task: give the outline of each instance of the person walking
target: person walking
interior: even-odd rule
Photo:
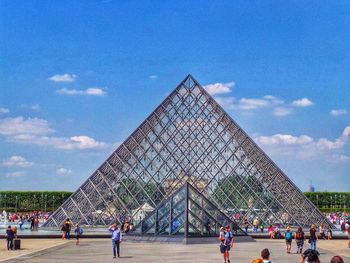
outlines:
[[[83,229],[77,224],[75,224],[75,230],[74,230],[76,238],[76,245],[79,245],[80,241],[80,237],[81,237],[83,233]]]
[[[257,216],[253,221],[253,232],[256,233],[258,229],[259,224],[259,220]]]
[[[268,232],[270,239],[273,239],[274,233],[273,227],[271,224],[268,228]]]
[[[112,244],[113,254],[113,258],[117,258],[116,257],[117,254],[119,259],[120,255],[120,244],[122,241],[122,234],[117,224],[112,224],[114,225],[110,226],[109,230],[112,234]]]
[[[22,225],[23,227],[24,221],[23,216],[20,216],[19,222],[20,230],[22,230]]]
[[[296,242],[297,248],[297,255],[298,253],[302,254],[303,248],[304,243],[305,235],[301,227],[299,225],[297,232],[296,232],[294,237]]]
[[[332,230],[330,226],[328,226],[327,235],[327,239],[330,240],[332,239]]]
[[[71,223],[70,219],[68,218],[67,218],[64,224],[65,226],[65,239],[68,240],[70,239]]]
[[[314,224],[312,224],[310,231],[310,235],[309,239],[310,247],[311,250],[316,250],[316,242],[318,239],[317,232]]]
[[[227,263],[231,263],[230,262],[229,252],[233,245],[233,241],[234,241],[233,235],[230,229],[230,227],[228,224],[226,227],[225,236],[226,252]]]
[[[224,263],[227,263],[227,260],[226,255],[227,257],[226,250],[227,250],[225,236],[225,229],[226,228],[222,227],[221,226],[219,235],[220,245],[220,251],[223,255],[224,259]]]
[[[6,231],[7,247],[8,250],[13,250],[13,240],[15,235],[13,231],[13,230],[10,225],[9,225]]]
[[[286,232],[284,234],[286,245],[286,252],[289,254],[291,250],[291,246],[292,240],[293,239],[292,232],[289,225],[288,227],[287,225]]]

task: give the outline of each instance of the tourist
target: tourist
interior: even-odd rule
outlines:
[[[350,249],[350,224],[348,224],[349,226],[347,228],[348,242],[348,246]]]
[[[300,253],[301,254],[303,250],[304,241],[305,237],[305,235],[301,227],[299,225],[297,232],[296,232],[294,237],[296,242],[297,248],[297,253]]]
[[[20,230],[22,230],[22,225],[23,227],[24,221],[23,216],[20,216],[19,222]]]
[[[34,231],[35,220],[33,215],[30,219],[31,226],[30,227],[31,231]]]
[[[274,230],[272,225],[271,224],[268,228],[268,234],[271,240],[273,238],[274,234]]]
[[[11,250],[9,249],[13,250],[13,244],[14,234],[13,230],[10,225],[9,225],[6,231],[7,247],[8,250]]]
[[[315,250],[309,249],[307,249],[303,254],[301,263],[320,263],[319,257],[319,252]]]
[[[76,238],[76,245],[79,245],[79,240],[83,233],[83,229],[77,224],[75,224],[75,230],[74,230]]]
[[[37,215],[34,220],[34,231],[38,231],[39,223],[39,219]]]
[[[230,230],[230,226],[227,225],[226,227],[225,236],[226,252],[227,263],[230,263],[229,252],[232,246],[233,246],[233,242],[234,240],[232,232]]]
[[[67,218],[64,224],[65,226],[65,239],[68,240],[70,239],[71,223],[70,219],[68,218]]]
[[[112,242],[113,254],[113,258],[117,258],[116,257],[117,254],[119,259],[120,255],[120,244],[122,241],[122,234],[120,230],[119,229],[117,224],[112,224],[114,225],[110,226],[109,231],[112,232]]]
[[[324,231],[324,225],[321,223],[319,227],[320,237],[322,239],[326,239],[326,237]]]
[[[262,234],[264,231],[264,226],[262,222],[260,225],[260,230]]]
[[[223,226],[222,228],[221,226],[219,235],[220,245],[220,251],[223,255],[224,259],[224,263],[227,263],[227,260],[226,255],[227,257],[226,250],[227,250],[225,236],[225,230]]]
[[[310,232],[309,242],[310,244],[310,249],[315,250],[316,250],[316,242],[318,239],[317,232],[315,228],[315,227],[314,223],[311,227]]]
[[[286,232],[284,234],[286,245],[286,252],[289,254],[291,250],[291,246],[292,240],[293,239],[292,232],[289,225],[288,227],[287,225]]]
[[[269,260],[270,256],[270,253],[268,249],[266,248],[261,251],[261,256],[263,260],[263,263],[273,263]]]
[[[244,225],[243,223],[245,230],[245,232],[248,233],[249,224],[247,219],[244,220]]]
[[[327,239],[330,240],[332,239],[332,230],[330,226],[328,226],[327,235]]]
[[[330,263],[344,263],[344,259],[343,261],[342,257],[338,256],[334,256],[331,260]]]
[[[259,220],[257,216],[253,221],[253,232],[256,233],[259,225]]]
[[[65,238],[66,232],[66,227],[64,222],[61,228],[62,234],[62,240],[66,239]]]

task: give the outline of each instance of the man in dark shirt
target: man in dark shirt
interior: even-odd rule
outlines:
[[[13,246],[14,232],[11,227],[12,226],[8,226],[7,230],[6,231],[7,245],[7,249],[10,250],[10,249],[13,250]]]
[[[310,235],[309,239],[310,247],[311,250],[316,250],[316,242],[318,239],[316,229],[314,223],[311,227],[310,231]]]

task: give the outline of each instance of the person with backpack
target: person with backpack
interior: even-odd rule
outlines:
[[[76,238],[76,245],[79,245],[80,240],[79,240],[83,233],[83,229],[77,224],[75,224],[75,230],[74,230]]]
[[[289,254],[291,250],[291,246],[292,240],[293,239],[292,232],[289,225],[288,227],[287,225],[286,231],[284,235],[286,244],[286,252]]]
[[[305,235],[301,227],[299,225],[297,232],[296,232],[294,237],[296,242],[297,248],[297,255],[298,253],[302,254],[303,248],[304,243]]]

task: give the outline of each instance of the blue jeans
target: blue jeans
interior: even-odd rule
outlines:
[[[316,240],[311,239],[310,242],[310,249],[315,250],[316,250]]]
[[[67,240],[69,240],[70,236],[70,231],[66,231],[65,234],[66,241]]]
[[[114,257],[116,257],[116,253],[117,254],[119,258],[120,254],[120,241],[118,240],[112,240],[112,244],[113,252]]]

